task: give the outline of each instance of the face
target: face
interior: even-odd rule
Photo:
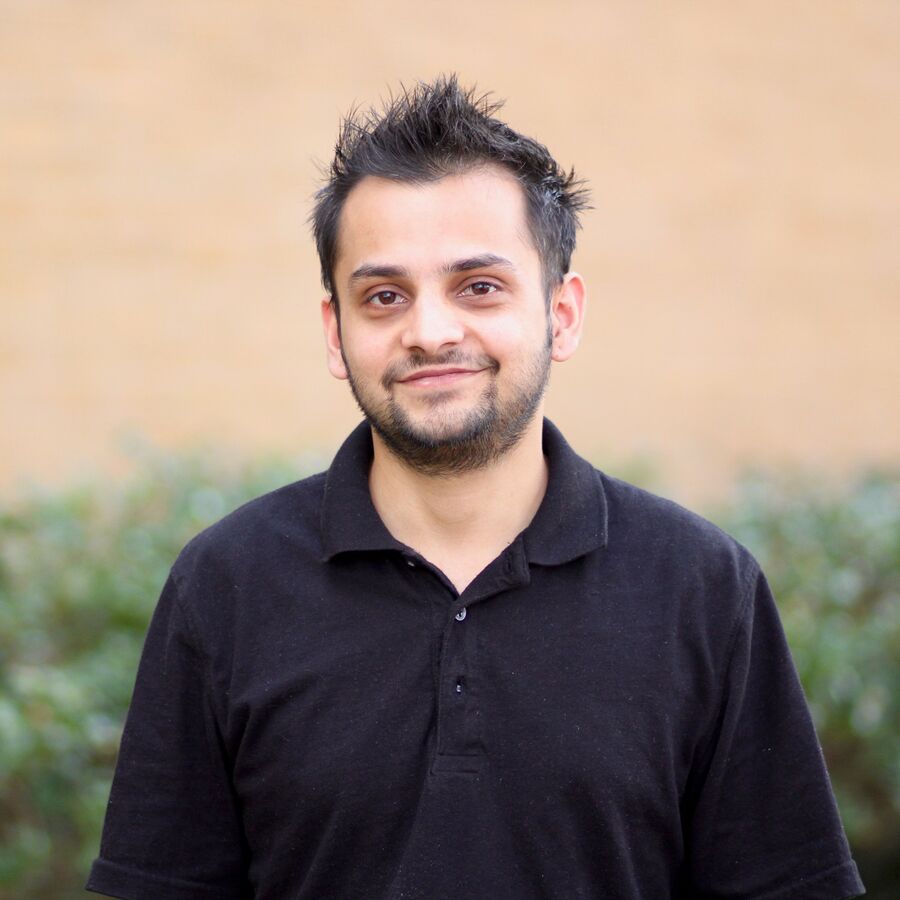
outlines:
[[[583,290],[578,276],[568,276],[547,307],[540,262],[528,232],[524,194],[511,176],[497,169],[480,169],[420,186],[367,177],[347,197],[340,221],[334,279],[340,305],[340,320],[330,302],[322,301],[330,372],[347,380],[363,412],[387,448],[416,469],[431,474],[451,474],[487,465],[515,446],[540,411],[551,359],[564,359],[574,351],[580,329]]]

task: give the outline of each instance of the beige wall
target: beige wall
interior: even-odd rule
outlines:
[[[556,371],[547,409],[581,451],[612,470],[637,453],[654,458],[675,494],[690,499],[715,493],[748,460],[805,462],[841,471],[858,462],[896,459],[900,447],[898,321],[900,298],[900,5],[894,0],[615,2],[302,2],[199,0],[164,5],[153,0],[1,0],[0,10],[0,404],[5,431],[0,446],[0,489],[25,476],[52,484],[86,468],[116,469],[116,435],[128,427],[172,448],[202,438],[245,449],[333,448],[358,417],[345,388],[326,375],[319,331],[317,265],[305,225],[318,159],[327,159],[340,113],[352,103],[374,101],[391,85],[451,70],[508,99],[505,116],[591,180],[597,208],[587,215],[576,262],[591,289],[587,336],[578,357]]]

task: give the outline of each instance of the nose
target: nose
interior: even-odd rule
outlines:
[[[402,342],[405,349],[419,351],[427,355],[434,355],[440,351],[461,342],[464,335],[464,329],[458,313],[453,304],[445,298],[436,294],[422,293],[414,301],[411,308],[405,318]]]

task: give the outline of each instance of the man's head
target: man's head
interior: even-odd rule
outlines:
[[[433,475],[448,475],[483,467],[503,457],[537,421],[552,360],[566,360],[578,346],[585,290],[579,275],[567,271],[578,206],[585,198],[571,176],[564,176],[543,148],[496,122],[451,80],[407,94],[379,119],[367,119],[366,134],[380,136],[374,143],[343,130],[349,157],[340,150],[334,167],[344,174],[320,192],[316,223],[328,295],[321,304],[331,374],[346,380],[377,437],[396,456],[415,469]],[[548,244],[550,232],[569,235],[563,248]],[[510,167],[515,152],[524,158],[521,168]],[[532,174],[530,189],[523,187],[523,170]],[[505,152],[499,159],[486,154],[489,147]],[[464,135],[473,133],[471,148]]]
[[[327,183],[317,192],[312,221],[324,286],[336,305],[338,299],[334,276],[342,212],[349,193],[367,176],[421,185],[487,165],[504,169],[516,179],[525,196],[529,233],[540,259],[547,298],[568,271],[579,225],[579,213],[587,206],[588,194],[572,170],[567,175],[542,144],[518,133],[494,116],[503,104],[460,87],[453,75],[404,91],[381,111],[353,112],[343,121]]]

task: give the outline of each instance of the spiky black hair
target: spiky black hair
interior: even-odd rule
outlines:
[[[525,193],[530,232],[541,260],[547,298],[569,269],[581,211],[588,207],[589,193],[572,169],[566,174],[542,144],[511,129],[495,116],[503,102],[461,87],[453,74],[400,91],[380,109],[354,110],[343,120],[325,185],[317,191],[311,221],[321,266],[323,284],[335,303],[337,299],[333,276],[341,211],[349,193],[364,177],[374,176],[412,183],[427,183],[483,165],[492,164],[504,168],[516,178]]]

